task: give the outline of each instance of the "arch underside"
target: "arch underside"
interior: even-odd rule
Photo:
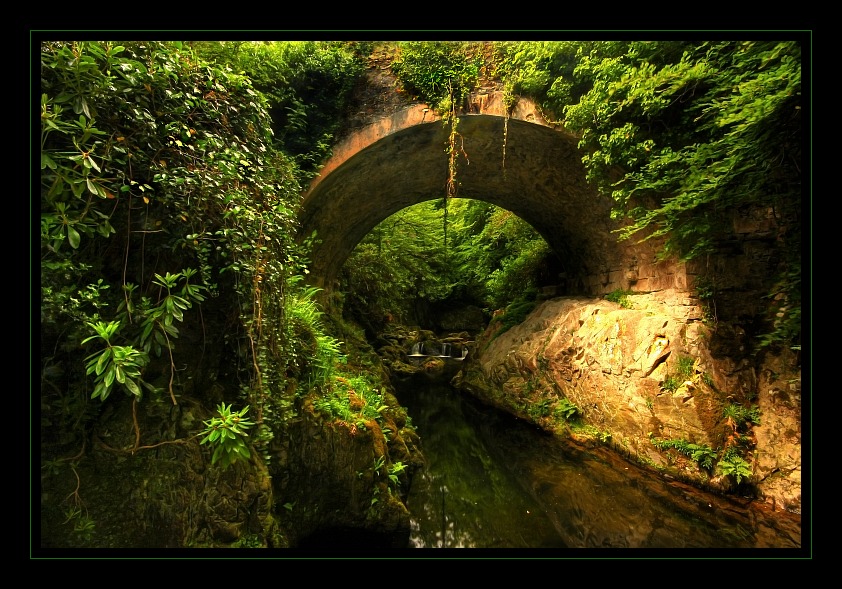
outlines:
[[[466,115],[459,118],[455,148],[458,152],[456,197],[483,200],[513,212],[535,228],[559,256],[570,278],[593,276],[616,269],[622,264],[624,253],[612,231],[616,226],[610,218],[611,202],[588,186],[575,138],[542,125],[491,115]],[[331,288],[343,264],[358,243],[379,223],[401,209],[429,200],[443,198],[447,189],[449,128],[440,121],[415,125],[393,133],[362,149],[318,181],[302,201],[301,228],[302,239],[317,231],[317,242],[311,254],[311,275],[322,287]]]

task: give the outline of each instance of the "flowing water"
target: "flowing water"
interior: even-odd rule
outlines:
[[[801,548],[801,517],[771,512],[743,498],[723,498],[659,476],[602,449],[583,450],[564,442],[519,419],[480,404],[441,381],[420,377],[398,384],[396,392],[422,439],[422,450],[429,464],[414,477],[407,502],[412,518],[411,548],[457,548],[508,549],[525,556],[575,557],[574,548],[592,549],[606,555],[617,549],[681,550],[682,555],[697,549],[748,549],[738,553],[738,557],[759,548],[764,555],[789,556]]]

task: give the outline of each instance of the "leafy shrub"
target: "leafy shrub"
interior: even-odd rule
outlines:
[[[329,417],[337,419],[351,425],[356,428],[365,428],[365,422],[369,420],[380,420],[382,411],[388,406],[384,402],[384,392],[372,383],[369,377],[363,375],[351,376],[335,375],[326,385],[320,396],[314,400],[314,407]]]
[[[345,114],[350,106],[354,88],[365,70],[364,57],[365,46],[354,47],[343,43],[312,41],[275,41],[259,43],[235,41],[222,42],[195,42],[194,46],[200,55],[217,63],[229,65],[233,69],[248,76],[256,90],[265,98],[271,119],[275,146],[290,156],[296,162],[299,181],[304,182],[317,172],[319,166],[329,155]]]
[[[624,308],[630,309],[634,308],[634,304],[628,297],[633,294],[633,292],[620,289],[617,289],[605,295],[604,299],[618,304]]]
[[[523,296],[524,289],[536,293],[536,278],[547,262],[548,257],[553,255],[547,243],[541,237],[528,238],[517,238],[516,242],[512,243],[510,250],[499,262],[499,267],[491,272],[486,281],[486,286],[493,306],[504,305],[510,301],[514,301]]]
[[[531,418],[536,419],[548,416],[550,413],[550,407],[551,403],[550,399],[544,398],[537,402],[528,404],[527,412]]]
[[[671,392],[678,390],[678,389],[684,381],[684,380],[672,375],[668,375],[660,385],[663,390]]]
[[[206,428],[200,435],[204,436],[200,443],[213,445],[212,464],[219,464],[223,469],[240,460],[248,460],[250,453],[246,440],[248,436],[247,431],[254,423],[245,419],[245,415],[249,410],[249,405],[237,412],[232,411],[230,404],[221,403],[218,407],[218,415],[204,422]]]
[[[523,322],[526,318],[534,309],[537,305],[537,301],[530,297],[534,297],[536,292],[532,291],[525,294],[524,298],[519,299],[513,302],[506,308],[504,312],[497,317],[497,321],[501,324],[501,328],[497,333],[498,336],[513,327]]]
[[[695,362],[693,358],[688,356],[681,356],[678,360],[676,367],[676,371],[677,375],[686,379],[690,379],[693,375],[693,370]]]
[[[221,67],[199,62],[189,48],[178,42],[85,42],[45,42],[41,48],[41,275],[44,292],[44,329],[56,325],[54,338],[75,338],[91,324],[120,322],[119,339],[110,344],[130,346],[151,356],[170,350],[178,322],[200,321],[186,313],[191,304],[202,301],[199,289],[229,298],[232,309],[241,310],[243,327],[264,334],[257,349],[282,348],[278,332],[263,324],[263,317],[281,317],[278,301],[283,295],[283,277],[299,268],[299,255],[294,246],[295,221],[292,204],[300,193],[290,162],[271,148],[271,127],[265,105],[246,78]],[[115,366],[113,373],[97,357],[93,374],[103,378],[99,396],[110,392],[104,382],[121,375]],[[185,272],[171,275],[168,267],[198,268],[195,283]],[[78,350],[78,340],[53,342],[55,349]],[[95,276],[97,284],[83,287],[84,299],[74,295]],[[272,358],[271,352],[258,360],[258,366]],[[265,315],[251,313],[258,307]]]
[[[478,79],[481,63],[480,59],[469,59],[465,43],[449,41],[414,41],[399,43],[400,55],[391,63],[392,71],[404,90],[424,100],[441,113],[449,113],[453,104],[459,105],[462,101],[475,86]]]
[[[692,357],[684,356],[679,358],[672,373],[666,376],[664,380],[661,384],[661,388],[666,391],[673,392],[679,389],[684,382],[691,379],[694,373],[695,360]]]

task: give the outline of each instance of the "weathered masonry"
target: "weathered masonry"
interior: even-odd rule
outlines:
[[[637,244],[632,241],[619,242],[614,231],[620,226],[610,218],[611,199],[600,196],[587,184],[576,137],[546,121],[531,102],[521,99],[507,116],[500,92],[474,96],[469,111],[459,115],[456,143],[458,152],[456,197],[483,200],[511,211],[536,228],[565,264],[565,273],[560,279],[569,293],[600,295],[619,288],[646,291],[666,288],[687,289],[685,267],[667,263],[655,263],[654,244]],[[316,233],[318,242],[312,253],[311,275],[317,285],[330,290],[346,259],[360,240],[380,222],[403,208],[425,201],[442,198],[447,193],[449,127],[424,104],[416,104],[359,130],[335,148],[334,153],[303,198],[301,239]]]

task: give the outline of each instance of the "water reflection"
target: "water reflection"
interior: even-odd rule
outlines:
[[[527,423],[473,402],[445,384],[422,379],[398,385],[397,394],[420,433],[428,468],[416,476],[407,501],[412,517],[411,547],[419,548],[527,548],[531,549],[614,548],[685,549],[732,548],[799,548],[802,542],[800,517],[772,513],[750,507],[747,500],[721,498],[680,483],[666,481],[601,449],[584,451],[563,443]]]

